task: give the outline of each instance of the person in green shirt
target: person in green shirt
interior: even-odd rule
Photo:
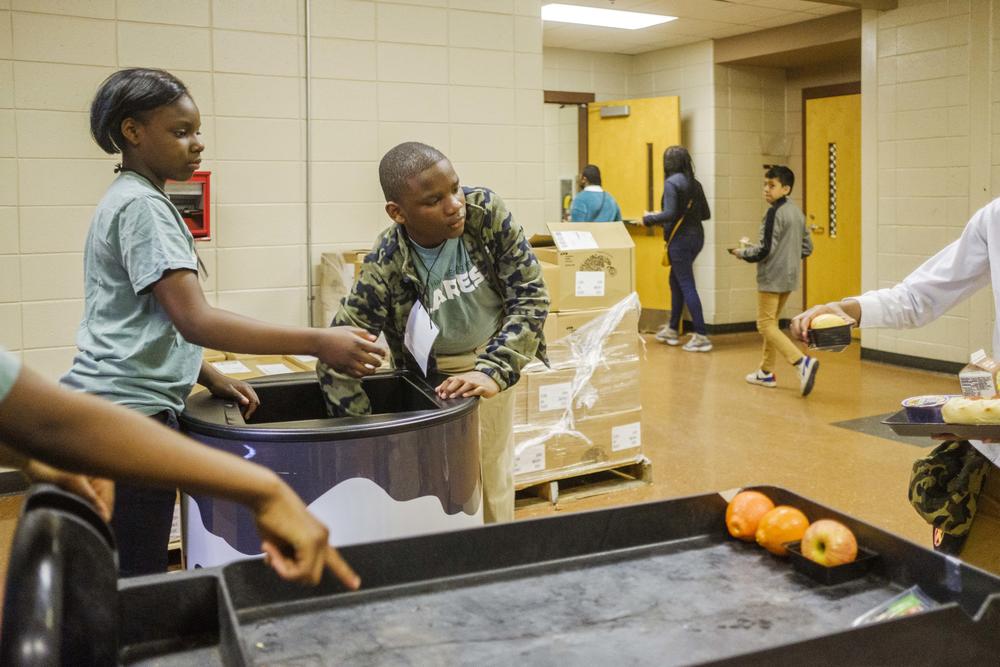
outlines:
[[[463,187],[450,161],[438,150],[416,141],[398,145],[383,156],[378,172],[386,200],[385,209],[393,224],[381,233],[332,324],[357,326],[373,335],[384,331],[395,365],[428,376],[440,373],[449,376],[436,387],[441,398],[480,397],[479,418],[485,521],[511,521],[514,508],[513,463],[513,387],[519,379],[521,368],[534,358],[546,360],[542,328],[550,305],[539,262],[502,199],[486,187]],[[370,414],[371,407],[359,381],[320,362],[316,368],[330,413],[335,416]],[[433,340],[427,355],[420,355],[415,339]]]

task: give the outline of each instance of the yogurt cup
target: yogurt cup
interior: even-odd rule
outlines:
[[[901,402],[909,420],[914,423],[943,423],[942,407],[953,396],[947,395],[924,395],[907,398]]]

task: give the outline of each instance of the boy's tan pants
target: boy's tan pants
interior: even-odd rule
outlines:
[[[970,531],[961,551],[960,558],[964,561],[1000,576],[1000,468],[991,464],[978,498],[976,511]]]
[[[483,487],[484,519],[486,523],[512,522],[514,515],[513,453],[513,408],[514,386],[492,398],[479,400],[480,447]],[[473,370],[480,350],[464,354],[437,357],[438,370],[448,375],[456,375]]]
[[[758,292],[757,329],[763,338],[763,349],[760,369],[767,373],[773,372],[775,363],[776,352],[780,352],[789,364],[794,364],[801,359],[804,355],[788,337],[779,329],[779,316],[791,293]]]

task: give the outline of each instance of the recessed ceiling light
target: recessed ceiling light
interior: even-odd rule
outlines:
[[[541,9],[542,19],[548,21],[579,24],[635,30],[673,21],[678,17],[671,16],[591,7],[554,3],[543,5]]]

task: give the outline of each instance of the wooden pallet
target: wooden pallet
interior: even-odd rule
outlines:
[[[561,499],[568,500],[584,498],[600,494],[632,488],[652,483],[652,462],[643,455],[638,461],[594,466],[585,470],[561,475],[557,473],[550,479],[522,484],[515,484],[517,498],[535,497],[544,499],[554,505]]]

